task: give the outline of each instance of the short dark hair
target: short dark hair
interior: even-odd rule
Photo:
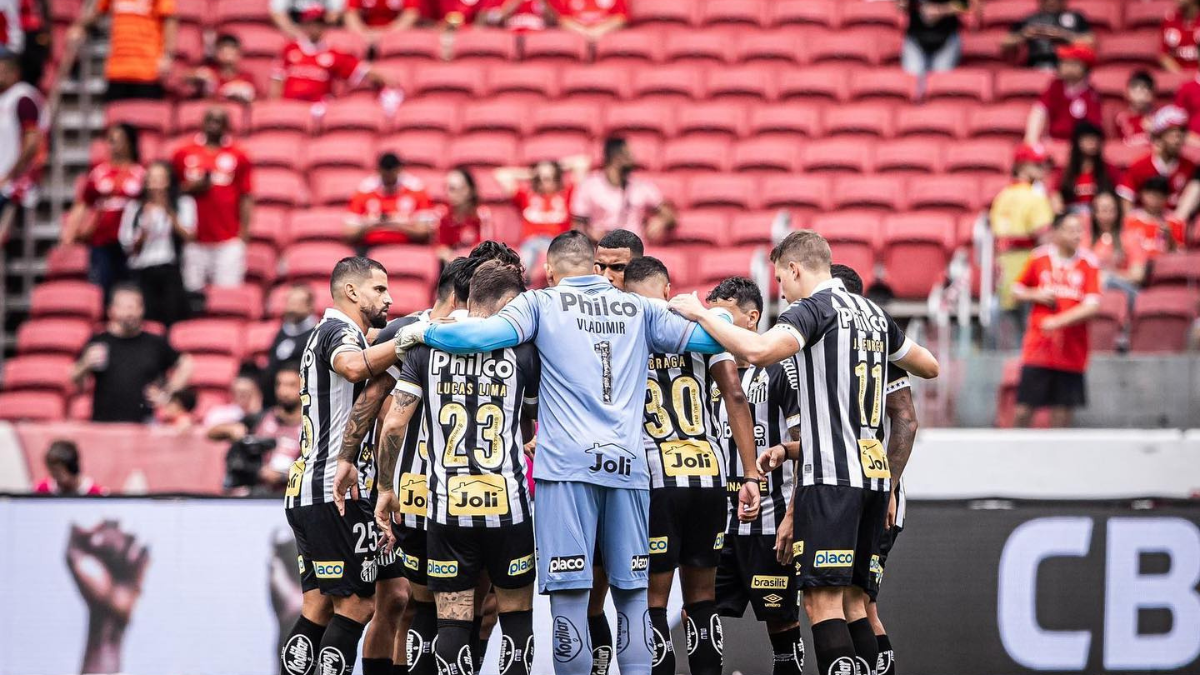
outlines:
[[[176,402],[187,412],[191,413],[196,409],[197,403],[197,393],[195,389],[189,388],[185,388],[175,392],[170,396],[170,400]]]
[[[828,243],[821,235],[811,230],[798,230],[790,233],[778,244],[771,250],[770,259],[772,263],[785,262],[795,262],[809,269],[827,268],[831,263],[831,251]]]
[[[1141,84],[1147,87],[1153,92],[1156,88],[1156,84],[1152,74],[1148,71],[1144,69],[1140,69],[1133,72],[1130,76],[1127,83],[1127,87],[1136,84]]]
[[[1069,211],[1064,211],[1064,212],[1056,215],[1051,222],[1050,226],[1052,230],[1058,230],[1068,219],[1076,216],[1076,213]]]
[[[1170,184],[1167,178],[1159,175],[1155,175],[1145,180],[1139,188],[1137,192],[1148,192],[1166,195],[1170,195],[1171,191]]]
[[[628,147],[627,140],[622,136],[614,135],[605,138],[603,146],[603,164],[608,165],[616,155]]]
[[[656,276],[661,275],[669,284],[670,280],[669,271],[665,264],[657,258],[651,256],[635,257],[626,267],[624,279],[626,286],[646,280]]]
[[[379,170],[394,170],[399,169],[404,165],[401,159],[395,152],[383,152],[378,159],[377,166]]]
[[[862,295],[864,291],[864,283],[860,275],[851,267],[847,265],[834,263],[830,267],[831,277],[841,280],[847,291],[858,295]]]
[[[733,301],[737,306],[745,311],[755,309],[762,313],[764,306],[764,300],[761,290],[753,280],[742,276],[733,276],[723,280],[708,293],[706,300],[710,303],[716,300],[726,300]]]
[[[551,242],[547,250],[547,260],[552,261],[559,258],[570,258],[573,264],[582,265],[586,264],[590,265],[595,259],[595,249],[589,237],[585,234],[576,230],[570,230],[556,236]]]
[[[471,279],[470,286],[470,295],[475,303],[494,304],[507,294],[524,292],[525,288],[522,270],[518,267],[498,260],[487,260],[479,265]]]
[[[468,263],[468,258],[463,255],[451,261],[444,266],[441,272],[437,283],[436,292],[436,297],[439,302],[443,302],[448,298],[451,293],[455,293],[456,283],[457,277]]]
[[[44,459],[46,465],[57,464],[62,466],[73,475],[79,475],[81,470],[79,452],[77,446],[74,441],[67,439],[59,439],[51,442]]]
[[[386,268],[379,262],[362,256],[350,256],[342,259],[336,264],[331,275],[330,286],[331,294],[336,295],[336,289],[344,283],[351,280],[360,281],[368,277],[374,269],[387,274]]]
[[[236,35],[229,33],[220,33],[216,38],[214,43],[217,48],[228,45],[241,48],[241,41]]]
[[[624,229],[614,229],[604,235],[597,244],[597,248],[616,249],[629,249],[633,258],[641,258],[644,254],[644,244],[641,238],[632,232]]]
[[[109,300],[110,305],[118,293],[134,293],[143,298],[144,300],[144,294],[141,288],[136,284],[132,282],[121,282],[114,285],[110,291]]]
[[[299,360],[295,359],[290,359],[280,363],[276,371],[276,377],[279,373],[286,372],[291,372],[299,375],[301,371],[301,365]]]
[[[520,255],[510,247],[500,242],[488,240],[479,244],[471,251],[462,267],[456,274],[454,285],[455,292],[459,301],[464,303],[471,298],[471,280],[480,266],[489,261],[495,260],[505,264],[512,265],[523,271]]]

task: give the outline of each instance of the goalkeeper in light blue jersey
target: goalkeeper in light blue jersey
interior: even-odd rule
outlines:
[[[539,426],[534,476],[536,483],[535,522],[539,590],[550,595],[553,618],[551,645],[557,675],[589,675],[593,656],[587,629],[587,610],[594,558],[598,554],[608,576],[618,614],[618,662],[623,675],[650,675],[652,655],[652,635],[647,611],[649,474],[641,434],[650,351],[718,353],[724,350],[700,327],[671,312],[665,303],[618,291],[603,277],[593,274],[594,247],[586,235],[572,231],[557,236],[548,248],[546,268],[552,288],[524,292],[497,315],[481,321],[446,324],[414,324],[403,331],[401,345],[419,341],[451,353],[488,351],[534,341],[542,359]],[[758,492],[747,490],[741,497],[745,510],[757,510]]]

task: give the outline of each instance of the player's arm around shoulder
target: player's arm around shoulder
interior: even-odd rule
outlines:
[[[786,331],[774,329],[761,334],[733,325],[719,313],[705,307],[694,293],[675,296],[671,301],[670,308],[689,320],[697,322],[704,333],[723,348],[739,358],[759,366],[766,366],[783,360],[797,353],[803,346],[803,338]],[[688,346],[698,338],[695,334]]]

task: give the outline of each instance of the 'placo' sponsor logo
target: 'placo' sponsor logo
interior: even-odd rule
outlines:
[[[649,539],[649,550],[651,554],[656,554],[667,553],[669,538],[665,536],[660,537],[653,537]]]
[[[584,556],[562,556],[551,558],[549,564],[549,574],[581,571],[585,569],[586,561]]]
[[[509,576],[517,576],[526,572],[532,569],[534,565],[534,555],[528,555],[523,557],[511,560],[508,569]]]
[[[455,561],[444,561],[429,559],[426,567],[428,576],[440,578],[452,578],[458,575],[458,563]]]
[[[344,563],[341,561],[314,561],[313,564],[315,574],[318,579],[341,579],[344,573]]]
[[[631,557],[631,571],[635,572],[648,570],[649,565],[649,556],[645,555],[636,555]]]
[[[829,568],[852,567],[854,560],[854,550],[820,550],[815,553],[813,564],[815,568]]]

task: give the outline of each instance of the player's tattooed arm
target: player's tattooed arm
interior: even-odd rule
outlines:
[[[917,416],[910,387],[889,393],[886,398],[886,413],[891,426],[888,446],[886,450],[893,486],[900,480],[912,451],[918,426]]]
[[[406,430],[421,401],[419,397],[404,391],[394,391],[392,407],[385,418],[381,433],[380,448],[378,452],[378,479],[381,490],[394,492],[394,472],[402,450]]]
[[[343,440],[338,459],[353,462],[359,453],[363,440],[374,425],[385,400],[395,383],[395,379],[387,374],[382,374],[370,380],[365,390],[361,392],[353,407],[343,435]]]

